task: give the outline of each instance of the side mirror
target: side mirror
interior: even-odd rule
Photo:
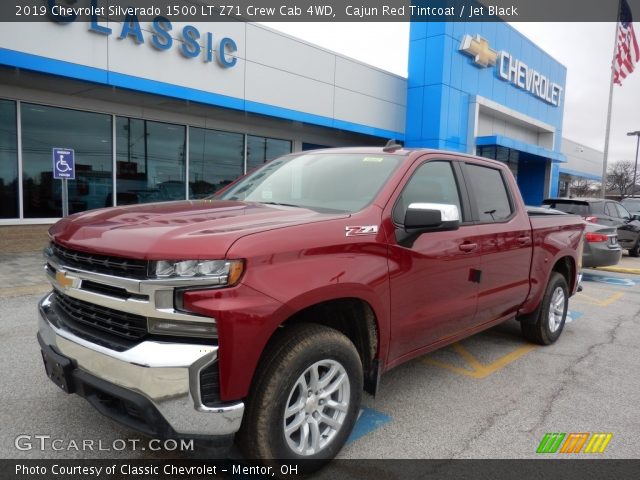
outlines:
[[[456,230],[459,228],[460,218],[458,207],[452,204],[420,203],[413,203],[408,206],[405,214],[404,227],[405,231],[411,232],[444,231]]]
[[[640,221],[640,215],[638,214],[633,214],[631,217],[630,221]]]

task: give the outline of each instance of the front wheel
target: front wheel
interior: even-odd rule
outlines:
[[[628,252],[630,257],[640,257],[640,238],[634,243],[633,247],[628,250]]]
[[[566,279],[559,273],[553,272],[550,278],[540,307],[537,311],[537,316],[532,319],[522,319],[521,323],[521,327],[523,335],[529,341],[543,345],[548,345],[555,342],[559,337],[564,327],[568,309],[569,290]]]
[[[238,446],[248,458],[261,460],[278,459],[311,460],[306,464],[319,468],[334,457],[340,450],[350,434],[358,415],[363,385],[362,365],[356,348],[348,338],[333,328],[312,324],[299,324],[284,329],[268,348],[262,361],[249,397],[242,426],[237,438]]]

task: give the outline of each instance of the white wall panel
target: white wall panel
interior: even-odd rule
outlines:
[[[346,58],[338,56],[336,60],[336,86],[372,96],[379,99],[402,105],[406,105],[406,96],[407,86],[406,79],[401,78],[394,75]]]
[[[296,75],[280,70],[253,63],[247,61],[246,70],[246,100],[258,102],[327,117],[332,117],[333,92],[334,88],[332,85]]]
[[[368,124],[383,129],[395,131],[404,131],[405,111],[405,107],[368,96],[340,88],[336,88],[335,95],[335,117],[338,119],[361,124]]]
[[[335,55],[329,52],[253,24],[247,24],[247,42],[246,57],[248,61],[258,63],[330,84],[334,83],[334,75]]]
[[[0,22],[0,47],[96,68],[108,69],[107,48],[107,36],[93,34],[88,31],[89,23],[60,24],[51,22],[33,22],[29,23],[13,22]]]
[[[294,110],[380,129],[404,132],[407,80],[261,26],[239,22],[201,22],[192,24],[201,32],[200,45],[204,47],[207,32],[213,32],[216,48],[222,36],[232,38],[238,46],[236,66],[229,68],[222,68],[217,60],[206,62],[204,49],[197,58],[185,58],[180,51],[184,23],[172,22],[173,46],[167,50],[157,50],[151,43],[153,32],[150,22],[140,22],[144,43],[138,45],[131,36],[120,40],[122,23],[101,21],[99,25],[111,28],[113,33],[109,36],[89,31],[90,23],[74,23],[62,25],[51,22],[5,23],[0,26],[0,47],[140,78]],[[167,95],[179,95],[169,89]]]

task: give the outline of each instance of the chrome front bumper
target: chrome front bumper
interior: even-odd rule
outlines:
[[[118,352],[87,341],[64,329],[56,327],[48,317],[55,314],[50,310],[50,293],[39,303],[39,334],[43,342],[74,362],[76,368],[108,383],[142,396],[150,402],[174,431],[181,436],[220,436],[232,434],[239,430],[245,405],[241,402],[213,407],[203,405],[200,396],[200,371],[217,360],[218,346],[151,341],[145,341],[125,351]]]

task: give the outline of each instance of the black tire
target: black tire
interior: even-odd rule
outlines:
[[[363,386],[362,364],[356,348],[346,336],[334,329],[316,324],[297,324],[278,332],[263,356],[248,398],[241,428],[236,437],[237,446],[249,460],[265,461],[286,459],[304,462],[304,470],[308,472],[318,469],[335,457],[344,444],[352,430],[359,412]],[[314,422],[310,417],[318,418],[319,438],[327,443],[315,453],[300,454],[291,447],[285,433],[285,410],[295,399],[295,405],[307,405],[294,415],[289,426],[302,417]],[[322,388],[304,398],[300,393],[307,383],[299,383],[302,376],[319,362],[330,362],[318,366],[316,370],[320,379],[338,379],[342,374],[330,378],[328,365],[341,366],[346,374],[348,386],[336,393],[349,401],[342,414],[338,409],[332,409],[320,396],[328,394]],[[321,413],[342,418],[341,426],[332,431],[328,424],[321,423]],[[293,434],[294,438],[289,437],[290,442],[294,441],[297,433],[300,446],[307,443],[302,440],[305,419],[299,431]],[[307,433],[311,439],[314,425],[307,425]],[[329,381],[327,391],[335,383]],[[331,435],[330,442],[323,434]],[[312,383],[310,378],[308,385],[310,392]],[[332,393],[328,400],[336,398]],[[319,412],[313,408],[323,408]]]
[[[640,236],[639,238],[631,249],[628,249],[629,256],[632,257],[639,257],[640,255]]]
[[[552,272],[544,295],[540,306],[536,311],[534,318],[521,318],[521,324],[522,334],[529,341],[543,345],[548,345],[554,343],[560,336],[564,327],[568,308],[569,290],[567,282],[564,276],[556,272]],[[558,321],[559,315],[554,315],[555,322],[551,320],[550,313],[553,299],[559,300],[558,296],[554,297],[557,293],[558,289],[562,290],[563,299],[562,304],[562,310],[559,323]],[[555,329],[551,326],[553,322],[555,325]]]

